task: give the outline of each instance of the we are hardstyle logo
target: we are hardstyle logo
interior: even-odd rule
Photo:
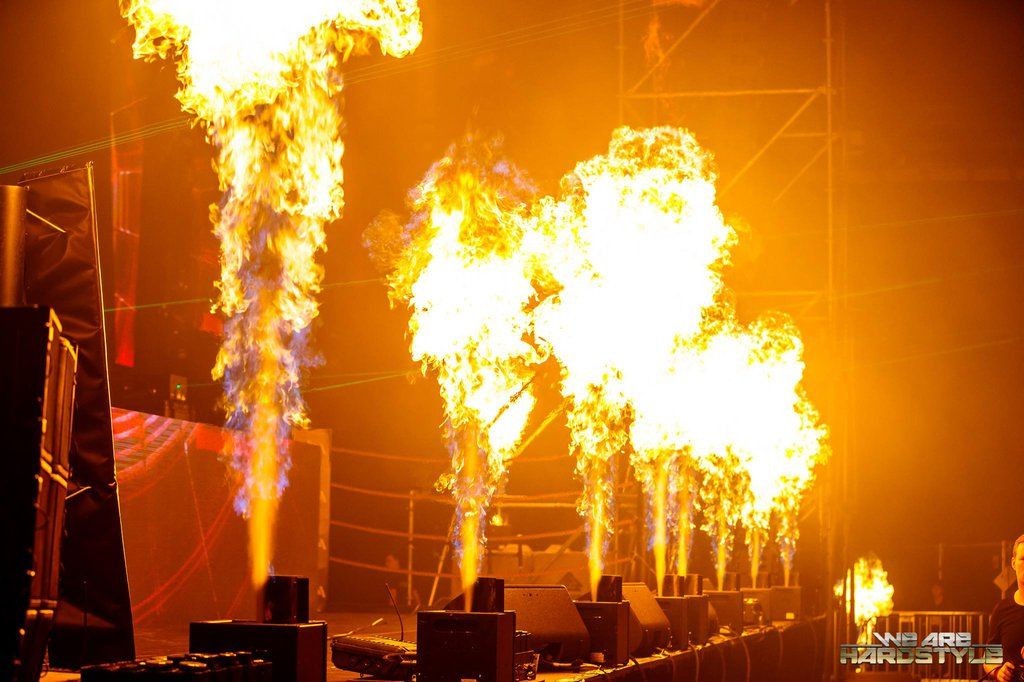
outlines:
[[[879,664],[886,663],[898,665],[944,663],[949,659],[957,663],[982,664],[1001,664],[1003,660],[1002,645],[973,643],[971,633],[936,632],[927,634],[919,643],[918,634],[913,632],[883,633],[873,633],[874,641],[868,644],[840,644],[839,664]]]

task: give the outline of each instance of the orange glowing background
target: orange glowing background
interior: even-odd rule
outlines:
[[[847,3],[837,25],[835,127],[836,216],[831,300],[825,203],[824,100],[820,92],[782,133],[773,137],[813,93],[620,99],[618,1],[482,3],[465,0],[422,0],[423,43],[403,61],[375,55],[345,66],[346,92],[336,103],[344,116],[345,214],[326,225],[323,292],[311,339],[324,361],[304,375],[311,424],[332,428],[335,447],[419,457],[411,463],[333,453],[334,483],[393,492],[428,491],[451,463],[437,428],[445,420],[444,399],[409,356],[408,311],[390,308],[386,288],[362,244],[362,233],[383,208],[398,209],[429,167],[468,129],[502,133],[507,156],[529,172],[541,195],[558,196],[561,179],[576,163],[605,152],[615,126],[679,122],[714,154],[720,210],[739,237],[723,276],[740,320],[749,322],[770,309],[788,313],[800,332],[806,393],[830,429],[834,470],[804,501],[795,571],[824,591],[820,507],[848,515],[850,559],[871,548],[883,556],[897,607],[927,607],[939,544],[1017,537],[1017,519],[1000,504],[978,505],[977,499],[1014,500],[1019,487],[1012,473],[1024,456],[1024,372],[1021,264],[1024,260],[1024,14],[1018,2],[1004,2],[869,0]],[[97,163],[99,215],[109,309],[120,267],[114,252],[110,135],[145,128],[137,143],[142,172],[120,180],[137,187],[138,304],[157,304],[136,311],[136,366],[113,368],[112,399],[119,406],[162,414],[168,373],[187,375],[196,417],[218,424],[217,387],[208,377],[219,346],[217,323],[206,316],[219,270],[207,207],[221,195],[202,132],[182,122],[174,66],[138,64],[131,59],[132,33],[109,0],[0,4],[0,88],[6,107],[0,138],[0,181],[16,181],[19,163],[75,147],[52,165],[91,159]],[[657,86],[678,94],[764,88],[785,91],[822,85],[822,3],[720,0],[638,92]],[[711,3],[625,1],[622,90],[629,90]],[[537,436],[510,471],[507,494],[578,492],[566,420],[570,411]],[[946,594],[964,607],[991,608],[991,557],[946,554]],[[377,566],[406,563],[405,541],[334,527],[330,551]],[[335,488],[331,502],[338,520],[406,531],[405,500],[387,507]],[[514,542],[515,534],[576,527],[575,508],[552,511],[507,508],[508,529],[492,529],[489,547]],[[379,573],[332,564],[330,598],[335,606],[382,602]],[[557,367],[543,366],[527,435],[560,401]],[[703,532],[689,539],[688,570],[714,574],[710,543]],[[445,536],[452,510],[418,507],[417,533]],[[436,567],[435,544],[417,540],[415,570],[428,573]],[[733,551],[734,570],[751,568],[743,545]],[[415,575],[413,588],[425,599],[432,579]],[[913,548],[882,519],[900,519]],[[675,546],[669,546],[668,569],[679,565]],[[654,12],[659,40],[650,38]],[[836,502],[845,484],[847,504]]]

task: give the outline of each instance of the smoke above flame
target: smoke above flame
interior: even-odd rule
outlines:
[[[416,48],[422,36],[416,0],[306,0],[284,3],[271,0],[122,0],[121,12],[136,27],[135,58],[176,58],[180,85],[177,96],[184,110],[194,116],[216,151],[214,163],[224,197],[210,212],[221,251],[220,297],[216,307],[226,315],[225,334],[213,375],[224,380],[228,427],[239,430],[229,456],[244,479],[235,507],[249,517],[252,581],[259,588],[265,581],[273,553],[273,530],[279,496],[287,480],[288,459],[285,442],[291,427],[307,425],[300,387],[301,372],[312,360],[307,347],[309,327],[318,313],[317,297],[323,272],[315,257],[326,248],[324,224],[339,217],[343,208],[341,118],[337,100],[343,87],[339,67],[351,54],[366,52],[375,40],[383,52],[400,58]]]
[[[437,378],[447,418],[445,428],[452,460],[452,470],[439,481],[439,486],[451,491],[456,501],[456,550],[469,609],[472,591],[468,589],[476,579],[482,559],[488,510],[493,495],[501,488],[535,402],[532,383],[536,367],[545,357],[532,342],[531,310],[536,295],[531,276],[530,236],[513,217],[526,209],[535,191],[523,175],[500,155],[500,142],[470,137],[449,149],[408,198],[411,220],[404,224],[396,215],[383,214],[367,232],[368,245],[387,270],[392,304],[409,307],[409,329],[411,357]]]
[[[891,614],[894,606],[893,602],[894,588],[891,584],[879,558],[872,554],[867,557],[861,557],[855,563],[853,569],[853,595],[847,593],[844,607],[849,612],[853,601],[854,617],[859,629],[858,643],[866,644],[871,641],[871,633],[877,618]],[[844,582],[849,589],[849,581],[839,580],[834,587],[834,595],[842,600],[844,594]]]

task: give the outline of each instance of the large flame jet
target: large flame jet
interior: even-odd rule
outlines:
[[[249,517],[252,581],[257,588],[264,583],[272,560],[274,524],[279,496],[287,480],[288,459],[284,441],[292,425],[306,425],[305,408],[299,387],[301,370],[311,361],[307,348],[309,326],[317,314],[322,270],[315,258],[325,247],[324,224],[339,217],[343,208],[341,118],[337,100],[343,86],[339,66],[352,54],[366,52],[375,39],[384,53],[400,57],[416,49],[422,36],[416,0],[123,0],[121,12],[136,28],[134,51],[136,58],[176,58],[180,85],[177,95],[184,110],[196,117],[216,151],[214,164],[225,196],[211,211],[215,232],[220,241],[221,271],[217,308],[228,317],[213,376],[224,379],[227,426],[240,430],[230,456],[244,480],[235,506]]]
[[[439,483],[453,493],[456,503],[456,550],[468,609],[482,558],[489,505],[494,494],[502,485],[535,401],[532,384],[536,366],[545,359],[533,344],[530,313],[536,294],[530,277],[533,267],[523,223],[512,218],[526,209],[534,191],[531,186],[498,151],[498,141],[482,141],[470,136],[434,165],[408,199],[412,219],[405,224],[394,215],[384,213],[368,231],[368,244],[387,271],[392,304],[407,306],[411,313],[408,325],[411,357],[437,377],[446,416],[445,428],[453,466]]]

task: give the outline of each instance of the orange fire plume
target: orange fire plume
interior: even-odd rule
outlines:
[[[273,531],[278,499],[287,479],[288,457],[283,445],[292,425],[306,425],[305,408],[299,389],[300,375],[311,359],[306,349],[310,324],[317,314],[322,269],[314,260],[325,247],[324,223],[337,219],[343,207],[341,117],[336,101],[343,85],[338,66],[354,53],[366,52],[375,38],[384,53],[402,57],[418,47],[422,34],[416,0],[300,0],[286,3],[269,0],[122,0],[121,12],[135,27],[134,55],[138,58],[177,58],[180,87],[177,96],[184,110],[194,116],[216,149],[215,165],[225,197],[210,211],[221,246],[220,297],[216,307],[229,318],[213,376],[224,379],[228,426],[241,430],[230,457],[245,480],[235,506],[249,517],[252,581],[259,588],[265,581],[273,555]]]
[[[834,587],[835,596],[842,599],[846,591],[844,608],[849,612],[852,600],[854,611],[854,619],[859,628],[858,643],[867,644],[871,642],[871,635],[877,618],[891,614],[893,609],[894,587],[889,583],[887,574],[877,556],[871,554],[867,557],[861,557],[855,562],[852,573],[853,581],[853,595],[849,594],[850,585],[847,580],[839,580]]]
[[[830,453],[826,443],[828,430],[820,421],[817,411],[804,394],[801,384],[804,367],[802,356],[803,346],[795,326],[786,318],[777,315],[763,317],[748,329],[748,338],[751,344],[752,360],[745,375],[751,380],[741,389],[749,406],[733,447],[741,452],[749,483],[749,492],[745,497],[741,518],[746,531],[752,578],[755,583],[764,546],[767,542],[770,518],[774,514],[778,520],[778,535],[785,585],[790,583],[793,554],[797,537],[797,514],[803,493],[813,481],[817,465],[826,461]]]
[[[497,151],[497,144],[468,138],[433,166],[421,184],[410,195],[409,204],[412,220],[406,225],[393,215],[382,215],[367,232],[368,247],[389,271],[390,301],[410,308],[409,330],[412,358],[437,377],[445,409],[453,470],[438,482],[441,487],[450,489],[456,501],[458,542],[456,548],[468,607],[482,559],[488,510],[493,495],[503,484],[535,401],[532,384],[535,368],[545,358],[533,345],[530,312],[536,293],[531,281],[532,265],[523,222],[512,218],[525,210],[534,190]]]
[[[724,302],[707,313],[705,330],[680,350],[671,376],[678,376],[670,404],[677,422],[679,445],[692,455],[691,465],[701,478],[696,499],[703,511],[703,530],[711,536],[719,586],[723,583],[737,525],[743,520],[747,527],[755,578],[771,512],[782,504],[798,505],[799,496],[793,501],[795,477],[805,485],[813,474],[813,467],[826,450],[822,445],[826,432],[798,386],[803,373],[802,346],[795,328],[783,316],[765,316],[747,327],[737,324],[733,308]]]
[[[661,434],[654,435],[644,411],[661,397],[658,379],[677,345],[700,330],[702,310],[712,303],[721,286],[720,271],[735,235],[725,223],[714,202],[714,180],[709,159],[689,132],[678,128],[663,127],[640,130],[621,128],[613,133],[608,153],[581,163],[563,179],[563,197],[545,199],[536,205],[533,217],[549,240],[544,249],[544,263],[558,290],[536,308],[536,330],[562,365],[561,393],[570,399],[569,428],[584,491],[580,508],[588,520],[590,579],[593,590],[604,567],[604,556],[613,515],[612,459],[632,442],[632,463],[659,518],[655,526],[664,531],[656,542],[664,572],[668,509],[668,478],[656,474],[672,455]]]

